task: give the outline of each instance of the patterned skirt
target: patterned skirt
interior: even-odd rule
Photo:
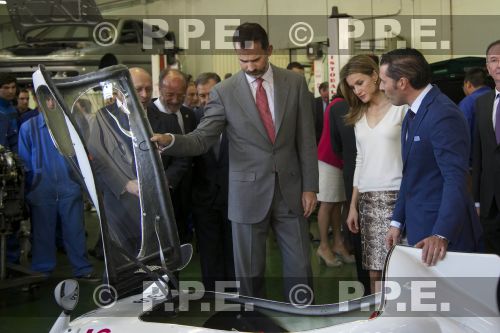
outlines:
[[[360,193],[359,204],[359,220],[361,232],[362,258],[362,265],[364,269],[371,270],[382,270],[384,265],[387,254],[387,250],[385,244],[385,238],[389,228],[393,211],[398,195],[398,191],[379,191],[375,192],[370,192]]]

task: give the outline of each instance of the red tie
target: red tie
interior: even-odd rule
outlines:
[[[266,92],[263,86],[263,79],[261,78],[256,79],[257,83],[256,98],[256,105],[262,122],[266,130],[268,137],[274,145],[275,139],[275,130],[273,121],[269,106]]]

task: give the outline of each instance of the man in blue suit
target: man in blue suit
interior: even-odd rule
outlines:
[[[466,187],[466,176],[468,172],[470,145],[470,135],[465,118],[457,106],[436,87],[430,84],[431,73],[429,65],[421,53],[414,49],[398,49],[382,55],[380,67],[381,88],[394,105],[410,104],[410,108],[403,122],[402,137],[403,177],[397,202],[393,214],[393,220],[386,239],[387,247],[396,244],[399,240],[402,228],[406,228],[409,244],[422,249],[422,261],[429,265],[435,265],[438,259],[444,258],[447,250],[474,252],[482,249],[482,230]]]

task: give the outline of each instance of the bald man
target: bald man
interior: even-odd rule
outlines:
[[[192,110],[182,105],[185,97],[187,83],[184,74],[178,70],[166,69],[161,72],[159,78],[159,85],[160,97],[149,104],[147,108],[147,115],[154,133],[167,133],[186,134],[194,130],[197,125],[196,118]],[[189,242],[192,234],[188,229],[186,221],[190,210],[191,199],[192,157],[175,157],[162,155],[162,159],[170,190],[181,243]]]
[[[151,75],[147,71],[143,69],[138,67],[134,67],[129,69],[129,70],[134,87],[141,103],[145,111],[148,105],[151,101],[153,89],[153,84]]]

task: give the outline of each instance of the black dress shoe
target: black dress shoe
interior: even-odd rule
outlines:
[[[104,256],[102,252],[95,249],[89,249],[88,251],[89,255],[90,255],[101,261],[105,260],[104,259]]]
[[[75,277],[77,278],[76,279],[76,280],[84,282],[89,282],[96,283],[101,281],[101,278],[100,278],[96,276],[92,273],[90,273],[85,275]]]

